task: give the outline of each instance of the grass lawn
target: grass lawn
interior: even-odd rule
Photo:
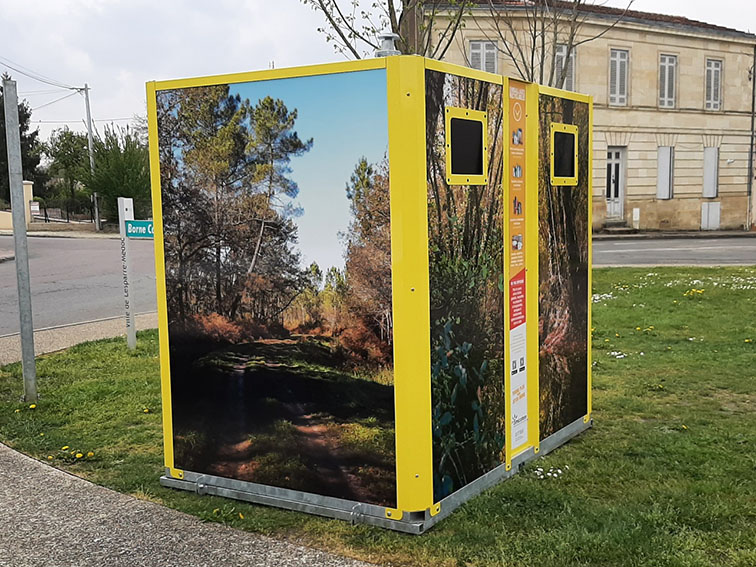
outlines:
[[[639,566],[756,566],[756,268],[646,268],[642,269],[602,269],[594,271],[594,428],[555,452],[528,465],[522,473],[474,499],[425,535],[416,537],[217,498],[164,489],[157,482],[162,471],[160,407],[156,332],[141,333],[137,353],[127,353],[123,339],[82,344],[62,353],[41,357],[38,362],[40,399],[35,410],[20,402],[22,372],[18,363],[0,369],[0,440],[23,452],[111,488],[242,529],[296,539],[324,549],[394,565]],[[557,477],[544,475],[537,470],[561,469]]]

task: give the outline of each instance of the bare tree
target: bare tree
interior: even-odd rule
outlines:
[[[496,43],[496,48],[509,59],[520,77],[525,80],[562,88],[568,76],[570,59],[578,46],[600,38],[617,25],[627,14],[634,1],[629,0],[623,9],[604,9],[604,3],[587,0],[476,0],[481,9],[471,11],[477,27],[487,39]],[[587,21],[596,22],[597,11],[606,21],[596,33],[583,33]]]
[[[463,27],[465,17],[474,3],[470,0],[363,0],[301,0],[306,5],[325,16],[325,25],[317,30],[325,35],[326,41],[333,44],[336,51],[350,58],[372,57],[375,50],[379,49],[378,34],[388,31],[398,34],[397,49],[404,54],[417,54],[441,60],[451,45],[457,32]],[[436,24],[443,19],[443,25]]]

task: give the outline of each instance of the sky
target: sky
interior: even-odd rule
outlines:
[[[231,94],[238,94],[255,105],[258,100],[266,96],[281,99],[290,111],[296,109],[298,113],[295,129],[302,141],[313,139],[312,148],[301,156],[292,158],[290,165],[292,172],[290,176],[298,185],[299,193],[294,202],[302,208],[302,215],[293,219],[298,228],[298,249],[302,254],[301,266],[307,266],[315,260],[324,274],[331,266],[344,269],[344,243],[338,234],[346,232],[350,221],[350,210],[345,188],[358,161],[363,156],[372,164],[381,162],[388,148],[388,132],[385,70],[373,70],[331,75],[246,83],[232,85]]]
[[[125,125],[134,114],[145,114],[145,81],[265,69],[272,63],[281,67],[343,60],[316,30],[324,24],[319,15],[298,0],[247,0],[158,0],[0,0],[2,31],[0,35],[0,63],[14,63],[66,85],[91,87],[91,106],[95,122],[101,126],[117,119],[115,123]],[[633,9],[675,14],[756,33],[756,9],[746,0],[635,0]],[[84,102],[78,94],[48,106],[40,107],[70,92],[37,82],[11,71],[18,84],[19,92],[32,106],[43,139],[66,120],[72,129],[83,130]],[[625,0],[607,0],[609,5],[624,6]]]

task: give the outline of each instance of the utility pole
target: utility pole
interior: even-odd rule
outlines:
[[[34,341],[26,224],[26,206],[24,194],[18,106],[17,86],[15,81],[3,78],[3,88],[8,165],[15,253],[15,260],[19,301],[20,333],[22,353],[22,369],[24,385],[24,401],[35,402],[38,398],[36,380],[36,368],[34,352]]]
[[[88,137],[88,147],[90,166],[90,172],[94,174],[93,133],[91,115],[89,93],[89,88],[86,82],[82,90],[84,94],[86,111],[86,122]],[[98,204],[97,193],[93,193],[92,197],[94,210],[95,231],[100,231],[99,205]]]

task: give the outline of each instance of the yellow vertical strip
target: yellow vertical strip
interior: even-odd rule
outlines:
[[[504,375],[505,385],[504,390],[507,400],[505,406],[507,410],[505,417],[505,470],[511,470],[511,461],[513,456],[511,448],[512,431],[511,412],[511,370],[510,335],[510,286],[511,272],[510,268],[511,244],[511,226],[509,208],[511,197],[510,168],[510,139],[512,135],[510,121],[510,114],[509,77],[503,77],[503,94],[502,98],[503,110],[503,119],[504,143],[502,144],[503,158],[502,193],[503,205],[502,209],[504,230],[503,229],[504,263],[504,342]]]
[[[526,169],[528,173],[526,181],[526,201],[528,208],[526,212],[526,236],[529,251],[526,260],[527,287],[526,294],[527,345],[528,373],[528,436],[535,452],[539,453],[540,437],[539,339],[539,258],[540,253],[539,230],[539,189],[540,169],[539,157],[540,153],[539,104],[539,87],[535,84],[529,84],[526,88],[526,137],[528,144],[526,148]]]
[[[154,248],[156,280],[159,333],[159,346],[161,378],[164,460],[165,466],[175,478],[183,478],[183,472],[174,468],[170,367],[165,274],[164,242],[158,139],[157,123],[156,90],[154,81],[146,84],[149,145],[149,153],[154,231]]]
[[[592,302],[592,284],[593,280],[592,273],[593,268],[592,237],[592,213],[593,191],[593,101],[592,98],[588,101],[589,109],[589,135],[588,146],[589,150],[588,159],[588,228],[588,295],[587,299],[588,303],[587,346],[587,414],[584,419],[585,423],[591,420],[592,408]]]
[[[387,516],[394,518],[403,511],[440,510],[433,506],[433,484],[430,368],[430,309],[425,121],[424,61],[421,57],[391,56],[387,62],[391,237],[392,287],[394,322],[394,366],[397,488],[397,511],[387,511]]]

